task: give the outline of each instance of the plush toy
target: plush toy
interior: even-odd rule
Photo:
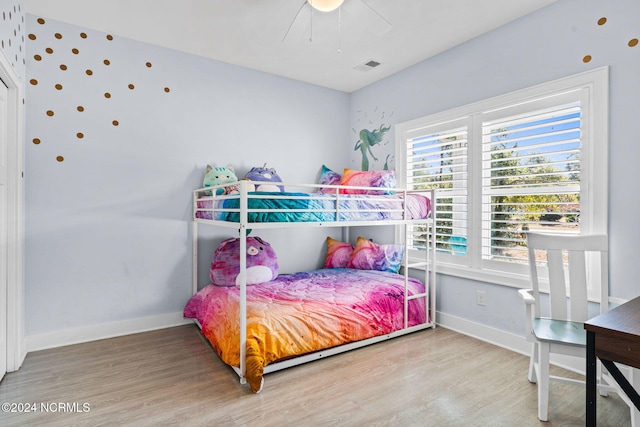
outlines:
[[[228,165],[225,167],[213,167],[207,164],[203,185],[205,187],[215,186],[239,181],[232,165]],[[216,189],[216,195],[222,195],[236,193],[239,191],[239,187],[236,185]]]
[[[255,284],[267,282],[275,279],[278,275],[278,266],[277,257],[271,245],[259,237],[247,237],[246,250],[247,258],[246,279],[248,284]],[[210,278],[212,283],[219,286],[232,286],[239,285],[240,259],[240,238],[231,238],[222,242],[218,247],[214,253],[210,271]]]
[[[274,168],[267,168],[266,164],[262,167],[254,167],[245,175],[245,179],[252,181],[259,181],[267,183],[257,185],[253,191],[270,192],[284,192],[284,187],[270,183],[277,182],[282,182],[281,178],[279,177]]]

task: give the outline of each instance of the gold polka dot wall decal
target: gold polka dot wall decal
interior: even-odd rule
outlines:
[[[67,70],[67,66],[65,64],[61,64],[60,67],[61,70],[65,71]]]
[[[79,131],[76,135],[78,139],[80,139],[84,138],[84,134],[80,132]]]
[[[51,110],[49,110],[46,112],[47,116],[51,117],[54,116],[54,112]]]
[[[48,47],[48,48],[45,49],[46,53],[51,54],[53,53],[53,49]]]
[[[628,43],[629,48],[630,47],[634,47],[638,45],[638,40],[637,38],[633,38],[635,39],[631,39]]]
[[[39,138],[35,138],[32,140],[33,144],[36,144],[37,145],[41,143],[41,140]]]
[[[106,58],[103,62],[104,64],[108,66],[109,64],[110,66],[110,61],[107,59]]]
[[[85,110],[83,106],[78,106],[77,109],[77,111],[82,112]]]
[[[106,36],[107,40],[111,40],[109,41],[113,40],[113,36],[109,34],[109,35]]]
[[[111,94],[107,92],[104,94],[104,97],[108,99],[111,98]]]
[[[72,53],[77,55],[79,52],[80,51],[76,48],[73,48],[72,51]]]
[[[164,90],[164,92],[169,93],[170,91],[171,90],[167,87],[165,87]]]
[[[93,73],[93,71],[89,69],[88,69],[84,72],[88,75],[91,76]]]
[[[56,159],[58,162],[62,162],[64,161],[64,157],[62,156],[57,156]]]
[[[39,18],[38,17],[37,22],[42,25],[45,24],[45,20],[43,18]]]
[[[81,34],[80,32],[80,37],[84,39],[88,38],[87,37],[87,34],[83,32]]]
[[[55,33],[55,35],[54,35],[56,39],[62,39],[62,35],[59,33]]]
[[[32,33],[31,32],[28,36],[29,39],[32,40],[36,40],[36,35]]]
[[[150,62],[146,62],[146,66],[149,68],[153,67],[152,66],[152,64]]]
[[[34,58],[36,61],[40,61],[42,58],[41,56],[36,54],[35,56],[34,54]]]
[[[57,90],[62,90],[63,88],[64,87],[60,84],[56,84],[55,87]]]
[[[38,81],[35,79],[31,79],[30,82],[30,84],[34,85],[34,86],[38,84]]]
[[[607,22],[607,18],[605,17],[600,18],[597,22],[598,24],[599,25],[603,25]]]
[[[136,87],[132,84],[129,84],[128,87],[131,91],[132,90]]]
[[[119,121],[115,120],[112,121],[113,126],[117,126],[119,125]]]
[[[592,56],[591,55],[587,55],[583,57],[583,62],[586,63],[590,62],[592,60]]]

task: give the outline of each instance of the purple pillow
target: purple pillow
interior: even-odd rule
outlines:
[[[397,273],[402,263],[404,252],[404,245],[400,244],[379,245],[368,240],[362,237],[358,237],[355,247],[350,257],[347,268],[366,270],[373,270]]]
[[[324,165],[322,167],[320,178],[317,184],[326,185],[341,185],[342,176]],[[319,192],[324,193],[335,193],[335,188],[324,188],[320,187]]]

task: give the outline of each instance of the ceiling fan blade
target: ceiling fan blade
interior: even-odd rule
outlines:
[[[287,28],[287,31],[282,38],[282,44],[289,37],[290,33],[293,37],[293,33],[302,33],[308,26],[308,20],[304,18],[311,12],[307,6],[307,0],[302,0],[302,3],[298,9],[298,11],[289,25],[289,28]]]
[[[379,12],[364,0],[349,0],[344,2],[343,8],[347,9],[350,14],[356,17],[361,24],[365,26],[371,31],[378,35],[382,35],[389,31],[392,27],[392,23],[388,20]]]

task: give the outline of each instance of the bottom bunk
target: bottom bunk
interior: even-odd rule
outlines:
[[[399,274],[382,271],[330,268],[304,272],[279,275],[275,280],[246,287],[246,328],[245,373],[240,371],[240,288],[236,286],[227,287],[210,284],[195,294],[188,302],[184,310],[184,317],[196,319],[202,331],[222,360],[234,368],[241,378],[245,378],[254,392],[259,392],[263,384],[263,374],[401,335],[434,326],[433,315],[426,303],[431,297],[422,281]],[[404,305],[405,295],[409,304]]]

